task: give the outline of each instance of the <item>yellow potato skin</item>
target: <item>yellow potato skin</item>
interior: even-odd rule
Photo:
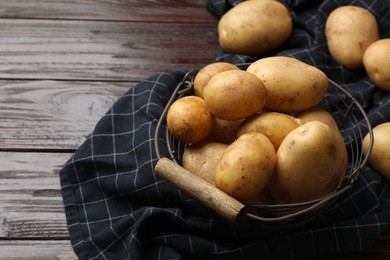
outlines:
[[[370,156],[368,162],[373,168],[385,177],[390,180],[390,148],[389,150],[390,144],[390,122],[386,122],[378,125],[373,128],[374,142],[372,151]],[[370,137],[367,133],[363,140],[363,151],[366,156],[368,148],[370,141]]]
[[[252,204],[274,204],[273,200],[269,191],[267,188],[264,188],[257,194],[253,197],[249,199],[242,201],[243,203]],[[261,0],[256,0],[259,1],[263,1]],[[267,0],[263,0],[265,1]]]
[[[286,114],[277,112],[263,112],[255,115],[246,119],[241,125],[237,132],[237,137],[238,137],[246,133],[255,132],[261,133],[268,137],[268,138],[277,150],[284,139],[289,133],[300,125],[300,120]]]
[[[262,134],[253,132],[242,135],[227,148],[222,155],[217,165],[215,173],[215,181],[216,187],[220,189],[237,200],[243,201],[252,199],[262,191],[265,187],[274,170],[276,159],[276,155],[274,147],[267,137]]]
[[[301,120],[302,123],[305,123],[313,121],[319,121],[326,124],[330,127],[335,131],[339,132],[339,128],[336,122],[333,117],[329,112],[324,109],[320,107],[314,107],[307,110],[301,112],[296,115],[295,117]]]
[[[326,74],[317,68],[293,58],[280,56],[275,56],[260,59],[251,64],[246,70],[260,78],[263,82],[267,90],[267,98],[265,108],[275,111],[282,112],[297,112],[305,110],[315,106],[323,99],[327,91],[329,83]]]
[[[201,142],[196,144],[187,146],[183,153],[182,158],[182,166],[186,169],[210,183],[210,184],[215,185],[214,180],[214,174],[216,166],[222,154],[226,149],[229,146],[226,144],[215,142]]]
[[[195,143],[201,141],[211,134],[213,127],[213,117],[208,110],[205,102],[202,98],[195,96],[186,96],[176,100],[169,108],[167,114],[167,126],[173,136],[179,140],[188,143]]]
[[[222,142],[220,143],[230,144],[236,139],[236,135],[239,128],[240,127],[243,120],[233,120],[235,121],[226,120],[215,117],[214,118],[214,127],[209,139],[211,141]]]
[[[277,161],[274,173],[271,178],[268,187],[273,199],[278,203],[294,203],[308,201],[320,198],[330,193],[334,188],[345,173],[347,165],[347,154],[345,144],[334,132],[328,125],[318,121],[312,121],[302,125],[291,132],[282,143],[277,152]]]
[[[299,113],[295,116],[296,118],[300,119],[302,124],[313,121],[318,121],[323,123],[329,126],[340,140],[340,144],[344,142],[344,139],[341,133],[337,123],[331,114],[326,110],[320,107],[313,107],[313,108],[303,111]],[[347,152],[345,149],[344,153],[346,154]]]
[[[197,95],[202,98],[203,98],[203,90],[213,76],[220,72],[230,70],[238,70],[240,69],[236,66],[232,64],[225,62],[214,62],[216,63],[212,63],[205,66],[201,69],[199,71],[196,75],[194,79],[194,90]]]
[[[228,120],[238,120],[243,119],[252,115],[263,109],[267,96],[267,91],[262,81],[254,75],[245,71],[239,70],[231,70],[227,71],[221,72],[212,77],[203,92],[205,102],[208,109],[212,114],[221,119]]]
[[[363,57],[363,61],[364,67],[369,77],[372,81],[377,87],[386,91],[390,91],[390,39],[381,39],[371,44],[366,50]]]
[[[332,11],[328,17],[325,26],[325,33],[329,52],[336,61],[347,69],[358,69],[363,67],[363,57],[364,53],[370,44],[380,39],[379,30],[375,17],[371,12],[363,8],[355,6],[341,6]]]
[[[288,10],[284,5],[277,1],[246,1],[238,4],[231,9],[222,16],[218,24],[219,44],[226,51],[232,53],[254,55],[263,54],[280,46],[289,38],[292,32],[293,26],[292,18]]]

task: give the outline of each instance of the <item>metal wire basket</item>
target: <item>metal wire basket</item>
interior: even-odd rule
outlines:
[[[235,223],[254,223],[266,229],[274,229],[298,227],[313,219],[325,210],[341,195],[351,188],[359,176],[363,167],[367,162],[373,146],[373,134],[371,125],[363,108],[351,94],[335,82],[329,79],[329,86],[328,91],[320,105],[324,109],[331,113],[338,125],[345,142],[348,153],[348,164],[346,173],[332,192],[326,196],[315,200],[300,203],[288,204],[243,204],[224,193],[212,185],[187,171],[180,166],[183,153],[187,144],[179,141],[172,136],[166,126],[166,115],[169,107],[175,100],[181,97],[194,94],[193,82],[196,72],[190,70],[177,86],[165,108],[157,125],[155,135],[155,150],[159,160],[156,166],[156,173],[197,199],[220,215]],[[366,134],[370,134],[370,142],[367,154],[363,155],[362,142]],[[161,140],[161,136],[165,131],[165,140]]]

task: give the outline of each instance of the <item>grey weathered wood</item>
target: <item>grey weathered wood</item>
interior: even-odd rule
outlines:
[[[112,82],[54,81],[48,80],[26,81],[0,81],[0,150],[30,150],[47,149],[52,150],[75,149],[83,142],[85,138],[93,129],[100,117],[104,115],[115,101],[135,84],[130,83]]]
[[[139,81],[152,74],[173,69],[198,68],[215,60],[219,48],[217,37],[217,19],[205,9],[204,0],[125,0],[0,0],[0,151],[0,231],[0,259],[76,259],[70,244],[61,195],[58,172],[71,154],[91,131],[96,123],[118,97]],[[390,259],[390,231],[387,231],[367,252],[333,256],[332,259]],[[330,259],[328,257],[314,259]]]
[[[28,153],[0,152],[0,196],[0,259],[75,259],[68,236],[60,191],[58,172],[71,154],[63,153]],[[390,233],[388,232],[381,237],[368,252],[336,256],[332,256],[332,259],[384,259],[389,256],[388,245],[390,241]],[[329,259],[323,257],[315,259]]]
[[[98,0],[33,0],[1,0],[0,6],[0,151],[0,200],[0,259],[76,259],[70,244],[60,189],[58,172],[71,154],[91,131],[99,119],[109,108],[117,98],[139,81],[153,74],[173,69],[182,69],[202,66],[214,60],[218,46],[216,36],[216,20],[205,8],[203,0],[163,1],[148,0],[144,1]]]
[[[216,23],[172,23],[168,25],[164,23],[138,22],[78,21],[2,19],[0,30],[1,57],[0,62],[0,79],[44,79],[67,80],[120,81],[139,81],[153,74],[175,69],[182,69],[197,68],[213,61],[217,55],[218,45]]]
[[[69,240],[0,240],[0,259],[5,260],[74,260],[78,259],[72,249]]]
[[[7,152],[0,152],[0,259],[29,259],[50,260],[54,259],[69,260],[77,258],[71,247],[63,206],[60,190],[59,171],[70,157],[70,153],[37,153],[25,152],[21,153]]]
[[[59,171],[70,157],[72,154],[64,153],[28,153],[0,152],[0,240],[9,239],[56,239],[68,239],[68,233],[61,194],[60,190]]]
[[[68,19],[83,20],[92,20],[96,21],[100,20],[133,21],[145,21],[193,23],[198,23],[214,21],[217,19],[210,13],[205,11],[205,7],[204,0],[146,0],[142,1],[136,0],[39,0],[1,0],[0,17],[5,18],[20,18],[24,19],[28,18],[39,19],[59,19],[64,20]]]

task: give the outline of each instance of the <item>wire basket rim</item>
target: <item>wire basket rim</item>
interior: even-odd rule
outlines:
[[[334,191],[323,197],[318,199],[298,203],[282,204],[271,204],[255,203],[257,204],[244,203],[244,210],[243,214],[250,218],[266,225],[280,224],[281,223],[289,220],[293,220],[297,218],[303,218],[307,215],[323,208],[326,208],[342,194],[349,190],[353,185],[359,176],[362,169],[366,164],[372,151],[374,142],[373,130],[367,115],[359,102],[345,89],[333,80],[328,78],[329,83],[333,86],[350,100],[349,105],[351,107],[355,107],[363,117],[363,119],[366,124],[367,135],[370,135],[370,140],[366,154],[363,158],[350,174],[346,173]],[[154,139],[154,143],[157,159],[161,158],[159,139],[160,132],[166,120],[166,115],[171,104],[178,98],[189,94],[193,89],[193,79],[196,74],[196,70],[189,70],[183,77],[173,92],[168,102],[165,107],[157,124]],[[257,208],[263,210],[276,211],[286,209],[303,208],[303,209],[279,216],[269,216],[265,217],[257,215],[252,212],[253,208]],[[170,159],[179,164],[174,150],[171,145],[170,138],[172,138],[167,127],[166,126],[165,137],[166,143]],[[248,63],[243,63],[236,66],[241,67],[250,65]]]

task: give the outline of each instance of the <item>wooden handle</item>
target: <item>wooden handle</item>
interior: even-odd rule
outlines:
[[[221,216],[234,223],[235,223],[240,212],[244,205],[206,181],[192,173],[176,163],[166,158],[161,158],[157,163],[155,167],[156,173],[171,183],[191,196],[198,200]]]

